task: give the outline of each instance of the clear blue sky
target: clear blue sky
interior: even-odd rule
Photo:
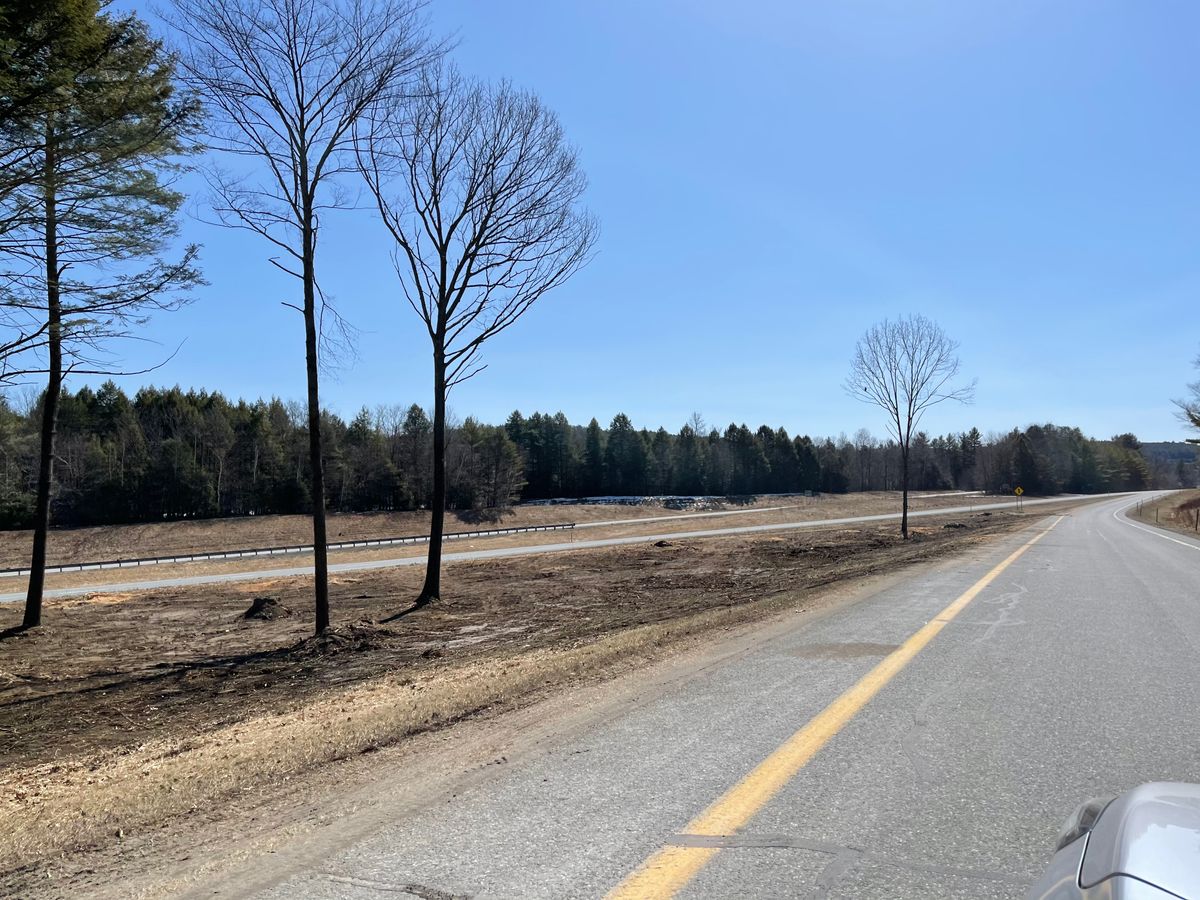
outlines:
[[[876,411],[847,398],[840,388],[856,338],[874,321],[901,313],[923,312],[960,342],[965,373],[979,379],[975,406],[934,411],[927,430],[996,429],[1049,420],[1101,436],[1131,429],[1146,441],[1184,437],[1169,400],[1183,394],[1200,341],[1200,5],[1188,2],[956,2],[767,2],[763,0],[609,0],[605,2],[433,0],[433,29],[459,35],[455,58],[462,69],[533,89],[558,111],[591,179],[588,204],[602,223],[598,254],[590,266],[487,348],[488,371],[451,395],[454,412],[499,422],[513,409],[563,412],[576,423],[625,411],[637,426],[678,428],[695,409],[711,424],[785,425],[791,433],[830,434],[884,426]],[[268,247],[252,236],[188,221],[187,237],[202,243],[208,285],[186,311],[156,319],[149,334],[168,348],[186,337],[181,353],[152,379],[244,396],[303,397],[302,322],[278,302],[294,299],[299,287],[270,268]],[[417,318],[400,299],[385,240],[365,209],[330,221],[318,265],[320,280],[361,333],[357,357],[324,382],[324,402],[347,416],[364,404],[430,402],[430,350]],[[130,345],[124,355],[135,366],[163,349]]]

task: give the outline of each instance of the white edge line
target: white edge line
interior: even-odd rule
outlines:
[[[1114,511],[1112,515],[1114,519],[1138,530],[1194,550],[1200,551],[1200,544],[1194,543],[1176,538],[1166,534],[1163,530],[1144,526],[1135,523],[1124,513],[1139,501],[1135,501]]]

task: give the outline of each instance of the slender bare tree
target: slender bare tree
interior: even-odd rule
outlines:
[[[975,383],[955,386],[961,367],[957,355],[958,344],[949,338],[937,324],[920,314],[885,321],[870,328],[858,341],[845,388],[850,395],[861,401],[878,406],[886,412],[888,429],[900,448],[902,504],[901,533],[908,538],[909,455],[912,436],[923,415],[930,407],[948,400],[966,403],[973,401]]]
[[[401,106],[376,106],[372,126],[358,136],[359,161],[385,225],[396,243],[394,259],[405,299],[422,319],[432,345],[434,386],[434,476],[430,540],[426,578],[416,604],[420,607],[439,598],[443,525],[446,500],[446,393],[484,369],[478,357],[484,343],[516,322],[542,295],[562,284],[587,261],[597,233],[595,222],[579,205],[587,181],[555,115],[534,96],[503,84],[493,87],[467,79],[444,64],[427,70],[421,87]]]
[[[324,320],[340,321],[318,285],[316,255],[322,214],[350,203],[340,177],[355,168],[350,139],[363,114],[383,98],[405,93],[405,84],[444,50],[427,39],[418,0],[176,0],[174,23],[186,39],[182,60],[190,81],[207,101],[211,114],[211,145],[243,160],[238,174],[211,170],[216,212],[223,224],[252,231],[268,241],[279,254],[269,262],[301,281],[301,303],[284,303],[302,314],[305,332],[308,425],[314,535],[316,632],[320,635],[329,625],[327,546],[318,359],[328,353]]]

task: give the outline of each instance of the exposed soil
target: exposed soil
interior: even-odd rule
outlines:
[[[1029,520],[1010,513],[955,518],[965,528],[946,528],[941,521],[923,523],[906,544],[888,527],[702,540],[456,564],[446,570],[447,597],[429,609],[410,611],[422,574],[415,568],[375,571],[332,579],[331,599],[336,621],[345,623],[319,639],[312,638],[311,581],[306,578],[49,600],[49,626],[0,638],[0,767],[18,767],[134,745],[162,736],[198,734],[248,717],[299,708],[314,698],[389,673],[411,674],[497,655],[514,656],[536,649],[573,646],[621,629],[683,617],[705,610],[736,606],[928,558]],[[253,599],[264,597],[295,614],[246,618]],[[18,625],[19,609],[0,607],[0,631]]]
[[[279,618],[290,617],[293,612],[273,597],[258,597],[253,600],[250,607],[243,613],[242,619],[249,620],[272,621]]]

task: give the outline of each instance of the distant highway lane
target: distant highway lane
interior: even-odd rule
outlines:
[[[655,534],[445,553],[442,560],[447,563],[619,546],[659,541],[831,527],[900,520],[899,512],[861,516],[672,532]],[[312,575],[312,566],[290,567],[86,585],[45,590],[44,596],[49,598],[77,596],[99,592],[125,592]],[[364,571],[425,564],[425,556],[409,557],[330,564],[330,573]],[[1015,500],[908,512],[910,519],[934,516],[958,515],[993,510],[1012,509],[1018,505]],[[1076,501],[1085,502],[1112,495],[1069,496],[1021,501],[1021,507]],[[0,593],[0,603],[20,602],[25,599],[25,591]]]

